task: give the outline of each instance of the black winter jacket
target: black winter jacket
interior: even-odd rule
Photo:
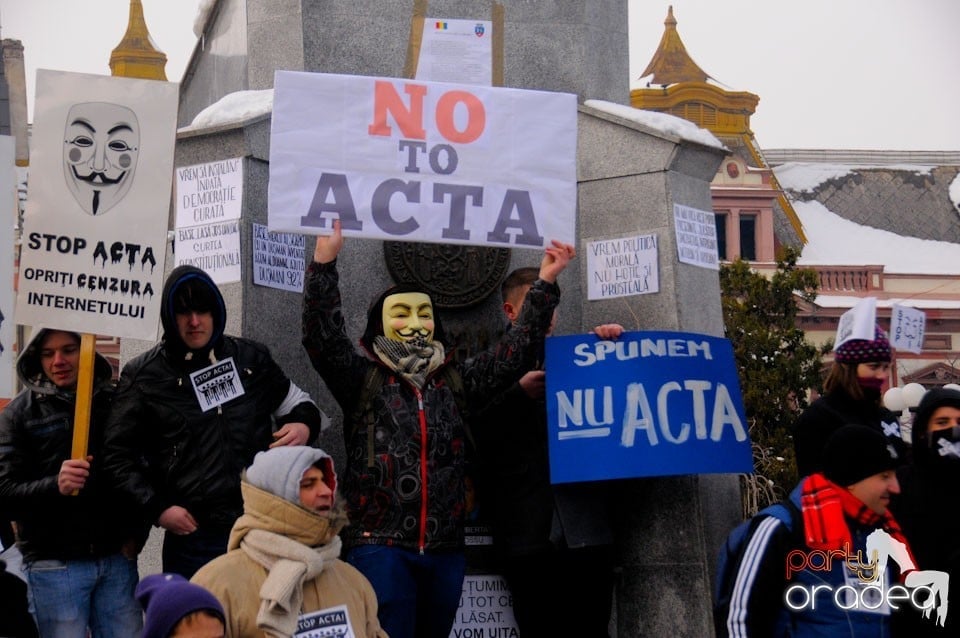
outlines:
[[[883,433],[893,445],[903,463],[908,462],[908,447],[901,436],[899,420],[895,414],[878,403],[878,397],[856,400],[845,391],[835,390],[818,398],[803,411],[795,424],[793,433],[798,472],[801,477],[823,470],[821,456],[828,437],[843,425],[852,424],[864,425]]]
[[[609,482],[593,482],[552,485],[550,479],[546,404],[543,400],[530,399],[518,383],[514,383],[507,391],[491,402],[474,417],[480,472],[477,481],[481,512],[489,517],[493,532],[494,544],[502,558],[548,552],[560,547],[578,548],[613,544]]]
[[[219,291],[203,271],[189,266],[180,266],[171,273],[164,288],[161,311],[165,334],[162,342],[129,362],[123,369],[106,442],[106,467],[117,487],[134,498],[150,521],[155,522],[163,511],[174,504],[186,508],[202,526],[230,527],[242,511],[240,476],[258,451],[268,449],[273,431],[288,422],[305,422],[311,429],[311,441],[320,433],[321,417],[317,406],[290,381],[273,359],[266,346],[250,340],[222,335],[226,315]],[[214,314],[215,332],[211,347],[201,351],[188,351],[179,336],[170,299],[178,283],[190,279],[206,281],[221,306]],[[205,412],[201,409],[189,375],[211,365],[211,349],[214,360],[233,359],[242,384],[243,394]],[[292,395],[305,397],[291,407],[283,407]]]
[[[95,357],[93,395],[87,453],[93,456],[89,479],[77,495],[61,495],[58,486],[58,475],[63,462],[71,457],[76,395],[59,389],[44,376],[40,367],[38,346],[45,332],[40,329],[18,361],[18,374],[25,388],[0,414],[0,510],[7,512],[18,525],[20,549],[26,562],[46,559],[65,560],[102,557],[118,553],[126,543],[133,549],[139,549],[146,537],[147,526],[136,516],[137,512],[133,504],[111,489],[103,473],[102,441],[113,394],[112,369],[108,361],[98,353]]]
[[[373,400],[374,436],[368,440],[366,423],[345,423],[347,466],[340,482],[352,524],[342,532],[346,548],[362,544],[394,545],[416,551],[454,549],[463,547],[465,446],[464,417],[440,370],[434,370],[421,391],[385,367],[387,379]],[[346,335],[336,265],[313,263],[308,267],[303,308],[303,342],[312,363],[340,405],[347,421],[356,413],[368,367],[382,365],[361,353]],[[543,340],[560,297],[558,286],[539,280],[531,286],[517,328],[489,349],[459,366],[468,405],[473,410],[506,388],[542,357]],[[380,310],[384,294],[372,308],[362,343],[369,349],[371,337],[382,333]],[[372,440],[374,467],[368,467],[368,443]],[[433,339],[443,342],[438,317]]]

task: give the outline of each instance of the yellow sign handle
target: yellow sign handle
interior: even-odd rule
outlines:
[[[81,335],[80,364],[77,384],[71,458],[76,459],[85,459],[87,455],[90,425],[90,420],[95,361],[95,335],[85,333]],[[73,495],[77,494],[79,490],[74,490]]]

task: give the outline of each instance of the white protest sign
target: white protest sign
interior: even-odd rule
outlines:
[[[233,357],[229,357],[190,374],[191,383],[202,411],[207,411],[245,394]]]
[[[490,636],[518,636],[518,630],[513,612],[511,593],[505,579],[498,575],[477,574],[465,576],[460,603],[449,638],[478,638]]]
[[[241,218],[243,190],[243,158],[232,158],[203,164],[180,167],[176,168],[176,227],[178,228],[237,219]]]
[[[656,235],[650,234],[587,242],[587,253],[588,299],[592,300],[655,293],[659,291],[658,246]]]
[[[16,394],[15,355],[14,346],[15,338],[14,301],[14,229],[16,225],[17,205],[14,138],[7,136],[0,136],[0,230],[0,240],[2,244],[0,248],[0,398],[11,398]]]
[[[575,242],[576,182],[576,95],[561,93],[371,77],[280,71],[276,73],[271,137],[268,218],[269,230],[318,235],[330,233],[333,219],[340,218],[344,235],[388,240],[541,249],[552,241]]]
[[[926,316],[924,311],[894,303],[891,314],[891,331],[890,338],[891,346],[897,350],[902,350],[918,354],[922,352],[925,330],[925,320]]]
[[[443,19],[425,18],[421,45],[417,64],[416,79],[420,81],[424,80],[476,84],[488,86],[492,84],[492,22],[461,19]]]
[[[156,340],[170,204],[178,96],[177,83],[42,70],[38,71],[31,149],[31,170],[22,241],[16,323],[28,325],[44,325],[77,332]]]
[[[298,618],[297,629],[292,638],[355,638],[356,636],[347,606],[344,604],[321,610],[302,614]]]
[[[866,297],[857,303],[854,307],[842,314],[839,320],[834,346],[834,350],[846,341],[853,340],[866,340],[871,341],[875,338],[876,318],[876,297]]]
[[[196,226],[177,228],[174,246],[175,265],[192,265],[205,271],[215,283],[220,284],[241,281],[240,226],[238,219],[221,222]]]
[[[704,211],[674,203],[674,215],[678,256],[680,262],[708,269],[719,270],[719,263],[717,239],[714,212]]]
[[[299,293],[303,292],[303,278],[305,270],[305,239],[303,235],[287,233],[271,233],[264,225],[253,223],[253,262],[254,284]]]

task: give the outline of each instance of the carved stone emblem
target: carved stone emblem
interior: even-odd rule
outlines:
[[[460,245],[387,241],[383,244],[387,267],[396,282],[420,284],[430,295],[435,305],[441,308],[459,309],[469,307],[481,302],[493,292],[497,290],[509,267],[510,261],[510,249]]]

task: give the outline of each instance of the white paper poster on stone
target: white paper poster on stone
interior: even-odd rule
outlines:
[[[16,331],[14,304],[15,300],[14,285],[14,229],[16,225],[17,207],[17,193],[14,138],[10,136],[0,136],[0,243],[0,322],[0,398],[12,398],[16,393],[15,356],[14,346]]]
[[[463,585],[460,604],[449,638],[469,638],[509,636],[518,636],[518,630],[513,612],[511,594],[505,579],[501,575],[489,574],[471,574],[466,576]]]
[[[171,194],[179,85],[167,82],[41,70],[37,74],[31,149],[31,169],[22,240],[16,323],[33,326],[39,324],[78,332],[156,340]]]
[[[838,326],[834,342],[834,350],[848,340],[873,340],[875,336],[876,318],[876,297],[864,297],[854,307],[842,314],[838,322]]]
[[[915,308],[894,304],[891,313],[891,332],[889,336],[891,345],[895,350],[911,352],[917,354],[922,353],[925,330],[925,323],[926,315],[924,311]]]
[[[594,300],[655,293],[659,291],[658,244],[656,235],[648,234],[587,242],[587,257],[588,299]]]
[[[416,79],[421,81],[450,82],[488,86],[492,84],[492,21],[477,20],[425,18],[421,45],[417,64]]]
[[[241,281],[240,220],[231,220],[222,222],[181,228],[176,229],[174,249],[175,265],[192,265],[203,270],[218,284]]]
[[[719,263],[715,216],[713,212],[705,211],[682,205],[674,204],[674,213],[678,258],[680,262],[708,269],[719,270]]]
[[[317,235],[330,233],[333,220],[339,216],[345,235],[387,240],[541,249],[552,241],[575,242],[576,184],[576,98],[573,94],[383,78],[280,71],[276,73],[271,137],[268,218],[269,230]]]
[[[253,239],[252,264],[254,276],[254,284],[298,293],[302,293],[305,268],[305,237],[299,234],[270,232],[265,225],[252,223]]]
[[[243,193],[243,158],[233,158],[201,164],[176,168],[176,227],[178,228],[238,219],[241,217]]]

